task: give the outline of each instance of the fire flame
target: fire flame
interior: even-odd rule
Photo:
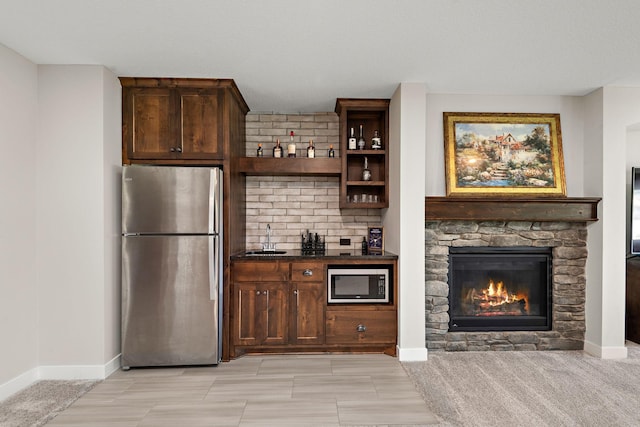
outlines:
[[[525,314],[529,312],[529,306],[528,295],[523,293],[516,294],[510,293],[502,281],[495,282],[491,279],[486,289],[482,289],[479,293],[475,288],[467,295],[467,300],[474,305],[476,315],[482,316],[505,315],[512,315]]]

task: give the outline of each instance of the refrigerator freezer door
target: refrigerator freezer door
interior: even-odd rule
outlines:
[[[128,236],[123,238],[122,293],[122,367],[216,364],[220,361],[220,352],[218,331],[220,310],[219,289],[212,290],[211,274],[215,260],[209,248],[217,246],[217,236]]]
[[[219,168],[191,167],[172,167],[131,165],[123,166],[122,187],[122,234],[215,234],[220,230],[220,217],[222,201],[222,174]]]

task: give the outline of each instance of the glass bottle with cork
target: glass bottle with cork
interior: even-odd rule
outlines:
[[[315,149],[313,144],[313,140],[310,139],[309,144],[307,148],[307,157],[310,158],[315,158]]]
[[[276,158],[281,158],[282,156],[282,147],[281,147],[279,139],[278,138],[275,147],[274,145],[273,152],[273,157]]]
[[[357,147],[357,141],[355,135],[354,129],[352,126],[350,129],[350,132],[348,140],[348,149],[351,150],[355,150]]]
[[[368,167],[368,158],[366,157],[364,157],[364,167],[362,173],[362,180],[365,181],[370,181],[372,176],[371,175],[371,171]]]
[[[357,142],[358,149],[363,150],[365,149],[365,145],[366,143],[364,137],[363,129],[363,125],[361,124],[359,128],[359,135],[358,144]]]
[[[288,157],[293,158],[297,157],[296,156],[296,145],[294,139],[294,131],[290,131],[290,141],[288,145]]]
[[[378,130],[374,130],[374,134],[372,138],[372,146],[371,148],[375,150],[378,150],[382,148],[381,139],[381,138],[380,134]]]

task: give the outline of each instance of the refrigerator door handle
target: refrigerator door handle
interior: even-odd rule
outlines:
[[[220,262],[218,250],[219,250],[217,242],[218,236],[209,236],[209,253],[213,255],[212,262],[212,266],[209,270],[209,276],[210,298],[211,301],[216,301],[218,298],[219,280],[219,276]]]
[[[209,197],[209,227],[208,233],[213,234],[220,233],[220,226],[222,210],[221,211],[222,199],[222,175],[219,168],[212,168],[210,172]]]

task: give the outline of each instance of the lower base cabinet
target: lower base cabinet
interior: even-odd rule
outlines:
[[[397,336],[397,313],[395,304],[378,305],[358,304],[327,304],[326,263],[317,261],[242,261],[232,262],[232,293],[230,358],[237,357],[245,353],[330,352],[382,352],[395,355]]]
[[[286,314],[288,310],[288,296],[284,289],[277,284],[267,283],[240,283],[236,288],[236,299],[237,327],[236,343],[239,345],[252,346],[282,344],[286,344],[288,333],[287,329],[288,321]]]

